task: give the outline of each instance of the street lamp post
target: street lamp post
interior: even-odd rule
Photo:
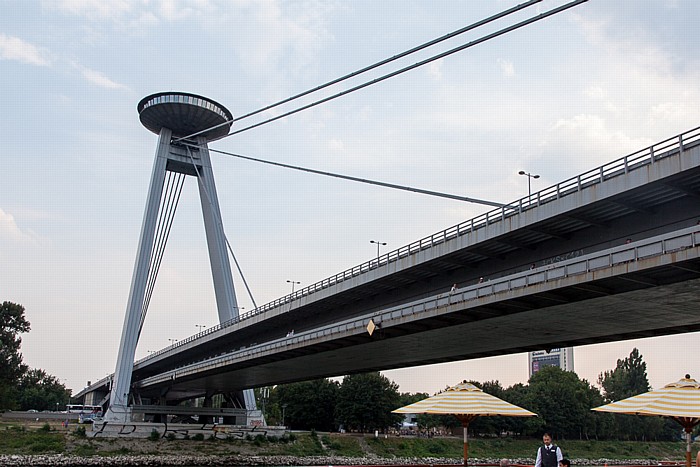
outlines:
[[[291,292],[293,294],[295,289],[295,285],[299,285],[301,283],[297,281],[287,280],[286,282],[291,284],[292,285],[291,288],[292,289]]]
[[[285,413],[287,405],[288,404],[283,404],[282,407],[282,426],[285,426],[286,428],[285,421]]]
[[[208,326],[204,325],[196,324],[195,327],[197,327],[199,331],[199,333],[201,333],[203,329],[207,327]]]
[[[376,244],[377,246],[377,261],[379,264],[380,250],[380,246],[385,246],[388,244],[385,242],[379,242],[374,240],[370,240],[371,245],[372,244]]]
[[[174,343],[178,342],[178,339],[173,338],[169,338],[168,341],[172,344],[170,345],[174,345]]]
[[[531,195],[531,179],[536,179],[540,178],[540,174],[532,174],[528,172],[522,170],[517,173],[520,175],[527,176],[528,178],[528,196],[530,199]]]

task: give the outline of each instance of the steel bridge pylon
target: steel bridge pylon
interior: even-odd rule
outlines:
[[[219,319],[220,323],[230,320],[238,316],[238,308],[211,162],[207,142],[219,139],[228,134],[233,120],[232,114],[223,106],[212,100],[193,94],[173,92],[150,95],[140,101],[137,107],[142,125],[159,136],[133,273],[131,285],[111,392],[109,408],[105,416],[106,420],[125,422],[130,420],[129,400],[135,352],[159,264],[155,249],[165,247],[165,240],[155,230],[164,223],[164,213],[166,198],[171,199],[170,195],[163,196],[167,176],[174,174],[178,177],[193,176],[197,178]],[[239,396],[240,403],[249,411],[256,410],[255,398],[252,390],[245,390]]]

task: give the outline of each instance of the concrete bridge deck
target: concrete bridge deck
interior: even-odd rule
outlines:
[[[610,250],[630,239],[635,242],[694,226],[700,218],[700,129],[695,129],[553,186],[501,209],[492,211],[355,267],[263,306],[237,319],[184,340],[136,363],[133,380],[144,389],[150,378],[226,355],[257,349],[280,340],[293,328],[298,336],[349,321],[359,322],[392,308],[440,296],[455,282],[463,289],[478,283],[480,277],[488,278],[491,285],[500,283],[497,279],[526,271],[534,264],[537,270],[567,260]],[[429,348],[422,350],[420,359],[398,350],[401,340],[395,335],[393,353],[403,355],[404,363],[387,360],[366,365],[366,369],[381,369],[512,352],[577,343],[591,343],[603,337],[561,338],[551,335],[507,348],[494,349],[485,342],[469,352],[430,356]],[[533,295],[531,286],[523,298],[510,300],[508,306],[532,311],[575,301],[595,300],[595,292],[581,293],[581,287],[565,286]],[[230,377],[240,378],[244,387],[287,381],[283,368],[289,361],[277,367],[260,368],[255,378],[227,372],[227,382],[208,376],[210,384],[234,384]],[[633,337],[691,330],[680,320],[675,327],[667,322],[648,325],[659,329],[629,330],[622,334]],[[667,279],[638,278],[635,271],[626,271],[626,279],[607,280],[616,283],[648,283],[667,288]],[[341,359],[339,354],[334,354],[337,363],[334,375],[361,370],[352,365],[358,358]],[[695,279],[692,275],[682,279],[679,268],[661,265],[641,270],[678,277],[682,281]],[[693,258],[671,258],[671,262],[684,262],[692,270],[695,266]],[[594,275],[586,281],[600,285],[601,272],[589,272]],[[420,346],[420,342],[407,339],[405,347]],[[649,264],[648,260],[638,257],[634,265]],[[502,311],[489,311],[495,317],[509,314]],[[655,288],[658,293],[671,293],[671,289]],[[105,379],[93,385],[93,389],[107,384]],[[461,325],[449,319],[447,327]],[[413,334],[428,336],[428,329]],[[613,293],[633,293],[623,288]],[[493,332],[493,328],[483,328],[479,332]],[[502,307],[491,304],[482,310]],[[383,327],[384,336],[390,331]]]

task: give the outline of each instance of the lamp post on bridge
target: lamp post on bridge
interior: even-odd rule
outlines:
[[[194,326],[198,328],[198,332],[201,333],[203,329],[207,327],[208,326],[204,325],[197,324]]]
[[[170,345],[174,345],[174,343],[178,342],[178,339],[173,338],[169,338],[168,340],[170,343]]]
[[[293,294],[295,289],[295,285],[299,285],[301,283],[298,281],[287,280],[286,282],[289,283],[291,283],[291,293]]]
[[[528,172],[522,170],[517,173],[520,175],[527,176],[528,178],[528,196],[530,199],[531,195],[531,179],[536,179],[540,178],[540,174],[532,174]]]
[[[385,246],[388,244],[385,242],[381,242],[373,240],[368,241],[372,244],[376,244],[377,246],[377,263],[379,263],[380,253],[380,246]]]

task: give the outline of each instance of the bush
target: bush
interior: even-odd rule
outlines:
[[[198,433],[193,436],[192,435],[192,440],[198,441],[202,441],[204,440],[204,436],[202,433]]]
[[[76,437],[81,438],[85,438],[86,436],[86,430],[84,426],[78,426],[73,432]]]
[[[49,423],[47,422],[42,425],[42,427],[38,430],[44,432],[49,432],[51,431],[51,427]]]
[[[158,441],[161,437],[159,433],[156,429],[153,429],[150,434],[149,433],[148,439],[152,441]]]
[[[170,432],[168,434],[167,432],[166,438],[167,440],[172,441],[176,439],[176,437],[174,433]]]

